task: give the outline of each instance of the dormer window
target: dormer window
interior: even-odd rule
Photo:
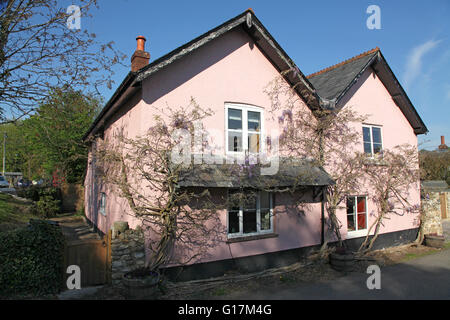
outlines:
[[[227,153],[242,154],[247,153],[261,153],[262,131],[262,109],[257,107],[238,104],[230,104],[225,104],[226,122],[226,143]]]

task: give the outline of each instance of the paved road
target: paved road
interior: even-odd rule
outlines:
[[[270,299],[281,300],[304,299],[434,299],[450,299],[450,250],[444,250],[438,253],[423,257],[404,263],[386,267],[381,270],[381,290],[369,290],[366,285],[367,278],[371,275],[362,273],[355,273],[329,282],[310,284],[303,284],[291,289],[287,289],[277,292],[256,292],[248,294],[237,294],[233,296],[228,296],[223,298],[230,299]]]

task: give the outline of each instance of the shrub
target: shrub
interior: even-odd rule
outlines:
[[[60,289],[63,278],[64,248],[65,242],[64,237],[60,228],[41,221],[30,221],[29,227],[6,232],[0,234],[0,296],[35,295],[57,293]]]
[[[38,216],[44,218],[50,218],[61,212],[61,204],[62,194],[60,188],[50,187],[35,186],[31,186],[27,188],[18,189],[17,194],[21,197],[33,200],[35,203],[33,207],[33,213]]]
[[[40,197],[39,201],[37,201],[34,207],[35,214],[40,217],[44,218],[48,218],[55,217],[61,210],[61,202],[60,200],[56,200],[52,197],[48,195],[45,195]]]
[[[22,188],[18,188],[17,191],[18,196],[25,198],[30,199],[36,202],[40,200],[41,197],[46,196],[50,196],[55,200],[62,200],[62,194],[60,188],[53,187],[33,186],[29,186],[31,187]]]

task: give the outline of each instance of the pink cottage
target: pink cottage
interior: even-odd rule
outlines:
[[[292,61],[250,9],[241,14],[149,64],[150,55],[144,51],[145,38],[139,36],[137,49],[132,58],[132,69],[95,120],[85,137],[91,148],[85,184],[85,210],[87,218],[103,233],[107,233],[115,221],[127,221],[132,229],[141,223],[132,217],[127,203],[107,187],[97,182],[95,162],[92,155],[92,147],[95,141],[111,136],[116,128],[125,128],[130,137],[143,134],[150,128],[153,107],[186,105],[192,96],[198,104],[213,109],[214,115],[203,125],[223,133],[223,156],[236,151],[236,143],[230,143],[228,137],[236,137],[236,130],[241,138],[240,151],[244,152],[250,148],[250,119],[257,121],[263,136],[279,125],[268,113],[271,102],[265,90],[269,82],[280,76],[280,71],[296,68]],[[313,248],[320,246],[325,239],[324,214],[317,191],[333,182],[322,168],[308,168],[314,174],[314,183],[304,183],[309,188],[304,197],[310,199],[305,211],[289,214],[293,209],[290,198],[281,193],[261,193],[252,216],[241,217],[246,213],[223,210],[218,211],[220,236],[201,258],[191,262],[183,268],[182,278],[187,279],[217,276],[236,266],[245,270],[255,270],[293,263]],[[354,147],[369,153],[407,143],[417,147],[417,135],[426,133],[427,129],[378,48],[377,48],[306,77],[301,72],[285,74],[284,79],[290,85],[297,84],[296,89],[306,112],[321,105],[326,100],[339,107],[355,108],[359,113],[371,115],[364,123],[357,124],[361,137],[360,145]],[[348,195],[347,208],[337,212],[342,225],[341,233],[349,247],[356,247],[367,234],[367,227],[374,220],[370,213],[376,209],[368,196],[360,195]],[[418,218],[415,213],[392,217],[382,228],[376,246],[381,247],[408,242],[415,239],[418,229]],[[411,204],[420,204],[419,184],[410,187],[409,200]],[[218,182],[211,189],[217,194],[227,194],[227,184]],[[271,211],[270,219],[262,221],[262,207]],[[370,193],[370,186],[366,186],[365,195]],[[177,265],[168,266],[167,270],[176,269]]]

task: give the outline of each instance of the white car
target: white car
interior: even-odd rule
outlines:
[[[3,177],[5,176],[0,176],[0,188],[9,188],[9,182]]]

